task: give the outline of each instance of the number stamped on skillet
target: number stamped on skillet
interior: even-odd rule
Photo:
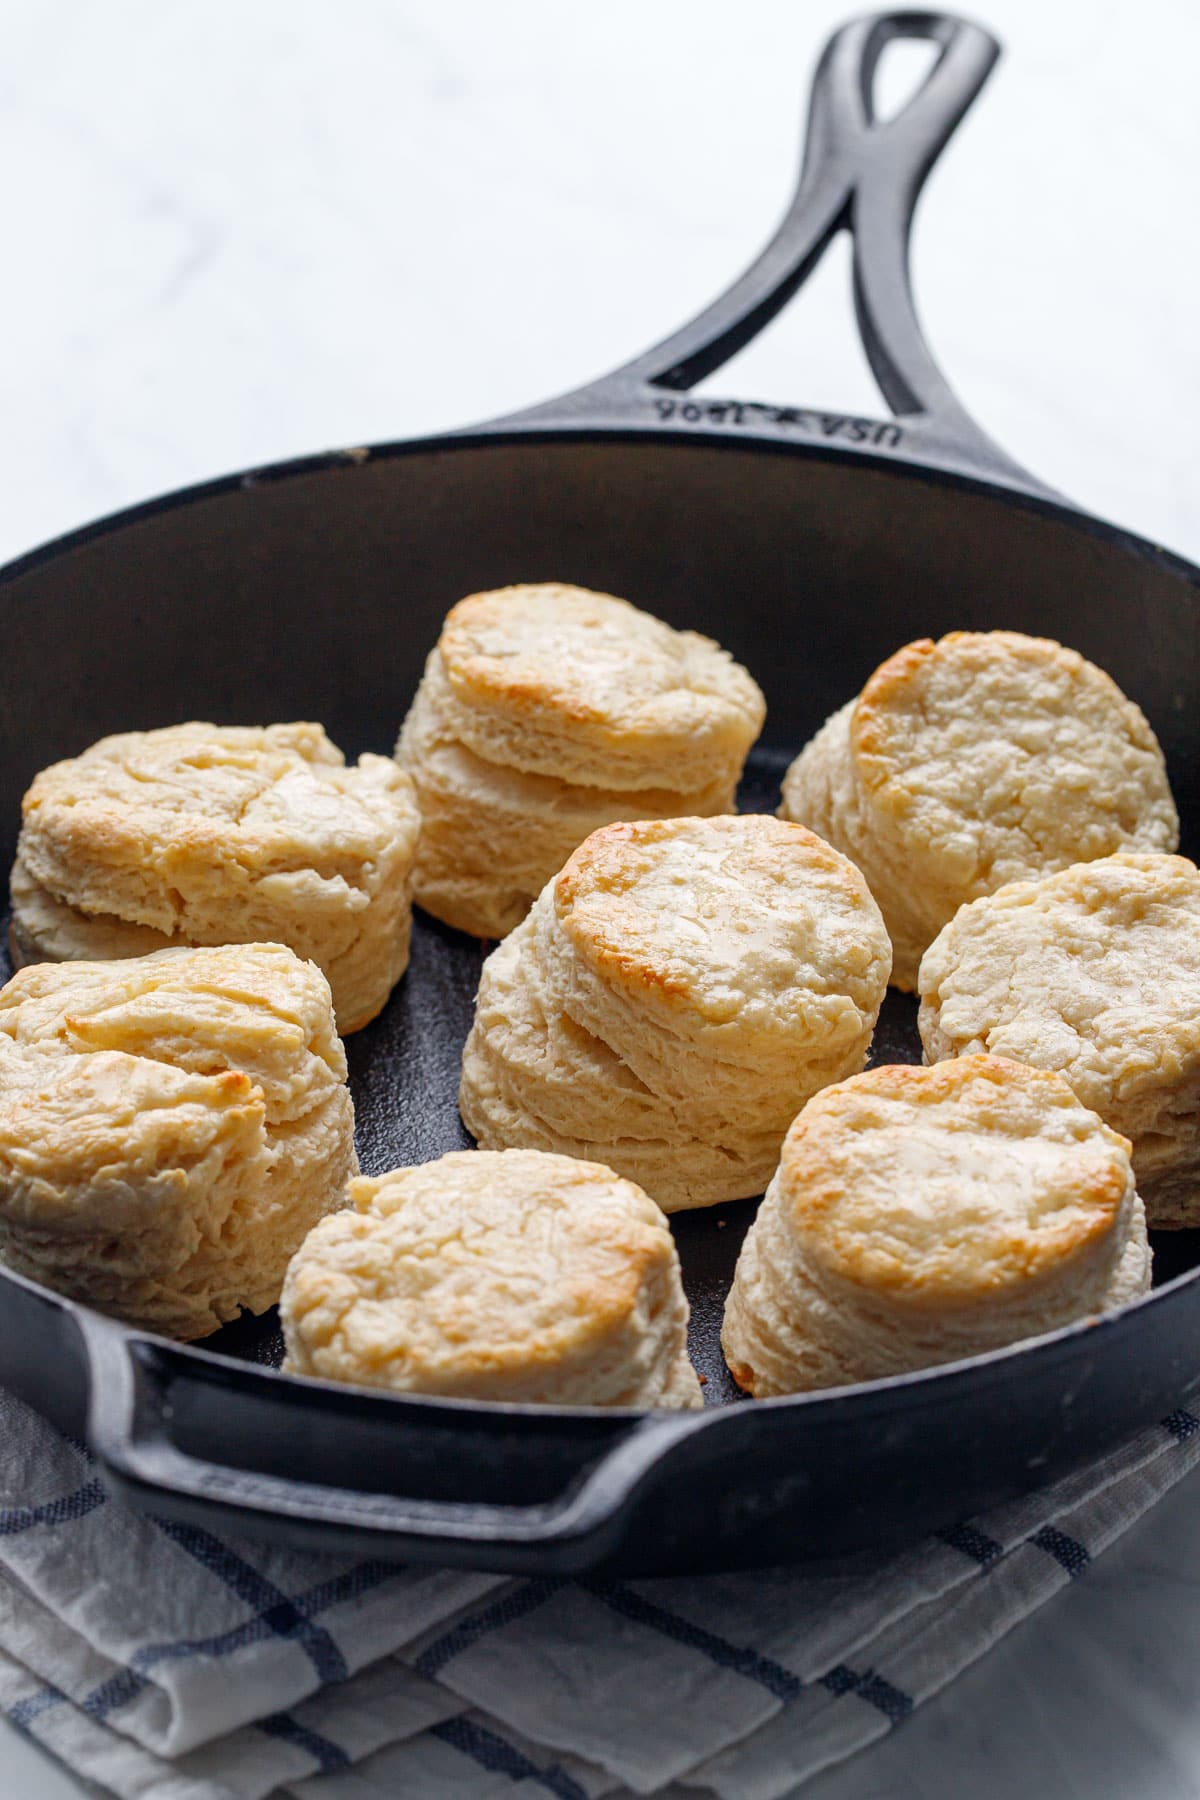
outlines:
[[[654,398],[651,403],[662,422],[744,426],[766,423],[789,427],[809,435],[888,448],[898,448],[905,433],[895,421],[883,421],[805,408],[729,400],[679,399],[665,396]]]

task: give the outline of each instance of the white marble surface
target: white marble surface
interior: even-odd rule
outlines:
[[[199,8],[179,0],[42,0],[36,8],[0,0],[0,199],[5,271],[0,300],[0,558],[120,505],[223,470],[323,447],[406,435],[493,416],[601,373],[681,322],[745,263],[774,223],[792,181],[806,75],[825,33],[854,7],[822,0],[612,0],[586,9],[545,0],[255,0]],[[966,403],[1014,455],[1068,494],[1184,552],[1200,557],[1200,459],[1197,455],[1200,116],[1194,98],[1200,19],[1193,0],[1145,0],[1135,11],[1107,0],[981,0],[1010,52],[933,182],[916,231],[917,289],[928,332]],[[1200,1488],[1194,1479],[1091,1572],[890,1740],[811,1789],[813,1800],[1181,1799],[1200,1794]],[[879,410],[848,322],[846,260],[836,256],[808,296],[713,383],[723,393]],[[69,1800],[78,1786],[5,1727],[0,1730],[0,1797]]]

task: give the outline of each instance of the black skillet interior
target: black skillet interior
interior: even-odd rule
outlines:
[[[749,767],[742,805],[773,808],[785,762],[890,651],[917,635],[1002,626],[1060,638],[1114,672],[1160,733],[1190,849],[1200,845],[1200,666],[1195,569],[1053,500],[974,428],[945,385],[918,331],[906,277],[907,228],[924,175],[988,73],[997,47],[980,29],[937,15],[909,14],[851,25],[833,40],[817,72],[801,186],[775,240],[728,294],[693,324],[613,378],[497,427],[257,472],[154,504],[41,551],[0,573],[0,856],[12,856],[22,792],[38,768],[112,731],[200,719],[318,718],[348,753],[389,750],[447,606],[465,593],[510,582],[564,579],[626,595],[673,623],[709,632],[751,668],[767,692],[768,730]],[[1200,1366],[1200,1285],[1190,1282],[1106,1326],[958,1372],[810,1402],[735,1405],[676,1439],[578,1414],[543,1424],[496,1410],[413,1405],[254,1376],[247,1366],[279,1360],[274,1316],[225,1328],[196,1353],[139,1346],[119,1331],[1,1276],[0,1376],[69,1429],[90,1432],[125,1492],[151,1508],[319,1543],[532,1570],[596,1563],[653,1570],[841,1553],[908,1537],[1037,1484],[1169,1407]],[[484,950],[419,915],[410,969],[381,1018],[347,1044],[365,1170],[423,1161],[466,1142],[455,1106],[459,1057]],[[897,422],[678,397],[781,307],[840,228],[854,233],[858,306],[865,344]],[[712,1408],[734,1398],[717,1344],[722,1302],[752,1201],[674,1220],[693,1312],[692,1349]],[[868,91],[880,48],[896,35],[933,37],[941,57],[916,99],[881,127],[872,121]],[[891,996],[876,1038],[878,1061],[918,1056],[913,1001]],[[1191,1232],[1155,1242],[1158,1281],[1193,1268],[1200,1243]]]

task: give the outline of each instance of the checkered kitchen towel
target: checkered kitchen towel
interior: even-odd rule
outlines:
[[[1183,1408],[1084,1474],[847,1576],[785,1571],[662,1581],[520,1580],[298,1554],[133,1514],[108,1498],[89,1459],[15,1399],[0,1395],[0,1708],[74,1770],[120,1795],[155,1800],[255,1800],[279,1790],[302,1800],[395,1800],[395,1795],[591,1800],[603,1795],[664,1794],[677,1782],[733,1800],[775,1800],[895,1726],[1095,1557],[1200,1459],[1200,1418]]]

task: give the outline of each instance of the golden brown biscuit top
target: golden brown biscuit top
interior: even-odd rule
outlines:
[[[879,1067],[824,1090],[807,1103],[785,1139],[779,1171],[780,1194],[804,1259],[820,1277],[911,1307],[970,1307],[1029,1292],[1036,1284],[1105,1245],[1134,1189],[1129,1144],[1081,1104],[1062,1077],[996,1057],[968,1056],[932,1067]]]
[[[388,1369],[395,1383],[451,1393],[459,1383],[544,1366],[550,1372],[603,1353],[606,1342],[636,1315],[646,1278],[676,1265],[674,1246],[663,1214],[641,1189],[601,1165],[532,1150],[453,1152],[432,1163],[350,1183],[354,1211],[333,1215],[315,1228],[290,1267],[283,1302],[290,1334],[322,1368],[336,1366],[344,1378],[373,1379]]]
[[[321,1095],[345,1081],[347,1061],[334,1027],[329,985],[319,969],[279,944],[254,944],[195,949],[170,949],[130,961],[36,964],[21,970],[0,992],[0,1051],[9,1050],[25,1061],[89,1056],[107,1051],[204,1075],[243,1070],[262,1091],[271,1124],[307,1113]]]
[[[20,855],[33,878],[64,902],[87,912],[105,913],[170,934],[189,935],[193,912],[203,916],[206,931],[216,891],[293,894],[308,882],[311,906],[365,906],[379,856],[398,840],[414,849],[420,820],[411,780],[390,758],[367,755],[349,769],[319,726],[304,723],[256,728],[191,724],[103,739],[78,757],[49,766],[36,777],[24,798]]]
[[[149,731],[131,731],[112,734],[96,741],[73,760],[126,763],[154,748],[172,745],[182,748],[190,743],[198,746],[218,744],[233,760],[240,754],[252,758],[266,752],[298,757],[305,762],[340,768],[344,763],[343,753],[333,744],[320,724],[306,720],[261,726],[219,726],[207,721],[190,721]]]
[[[918,846],[936,852],[959,886],[992,885],[1043,868],[1101,857],[1131,843],[1152,850],[1174,850],[1179,827],[1160,749],[1146,718],[1105,673],[1076,652],[1050,640],[1004,631],[960,632],[907,645],[877,668],[852,711],[851,742],[857,778],[873,804]]]
[[[752,677],[714,642],[691,631],[678,631],[618,597],[562,584],[517,585],[467,597],[448,613],[439,642],[440,663],[456,699],[466,707],[455,715],[456,730],[477,754],[497,756],[513,766],[553,776],[573,775],[562,759],[568,748],[665,759],[661,784],[676,787],[669,765],[682,759],[689,765],[708,756],[738,765],[761,728],[766,706]],[[495,733],[506,726],[514,728],[500,743]]]
[[[1164,1081],[1179,1083],[1200,1065],[1200,870],[1184,857],[1126,852],[1033,880],[1012,883],[962,909],[927,950],[920,971],[922,1037],[930,1054],[949,1054],[958,1048],[985,1050],[1061,1071],[1081,1096],[1100,1109]]]
[[[874,1015],[890,968],[890,946],[880,914],[860,873],[849,860],[805,828],[764,814],[614,824],[592,834],[568,860],[552,886],[556,918],[578,958],[609,984],[712,1025],[742,1024],[770,1032],[813,1027],[825,1013],[831,1028],[836,1017],[850,1008]]]
[[[113,1050],[72,1058],[32,1055],[24,1057],[11,1050],[0,1054],[0,1211],[9,1225],[94,1240],[98,1230],[118,1245],[123,1234],[144,1231],[147,1213],[173,1197],[182,1204],[190,1187],[215,1185],[221,1172],[253,1158],[261,1149],[265,1111],[262,1091],[239,1069],[201,1074]],[[188,1231],[185,1207],[177,1223],[182,1236]]]

